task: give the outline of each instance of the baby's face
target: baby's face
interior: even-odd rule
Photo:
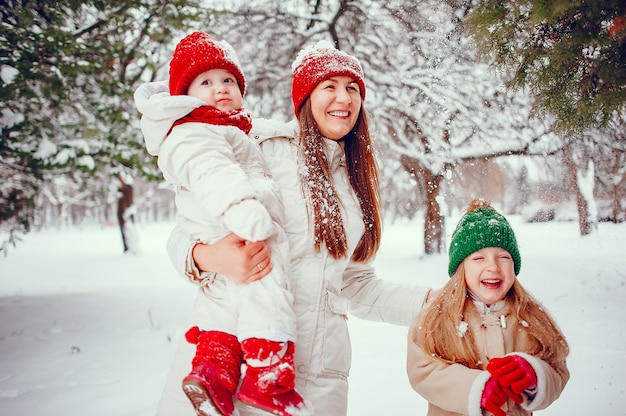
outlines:
[[[501,300],[505,297],[514,283],[516,278],[514,270],[514,263],[511,255],[508,251],[498,247],[487,247],[472,253],[463,260],[466,283],[470,291],[484,302],[489,305]]]
[[[228,71],[223,69],[212,69],[198,75],[191,83],[188,90],[188,95],[195,97],[204,101],[209,105],[217,108],[222,111],[227,111],[238,110],[242,108],[242,96],[235,76]]]

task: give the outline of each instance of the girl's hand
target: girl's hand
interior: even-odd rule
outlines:
[[[495,416],[506,416],[506,413],[502,410],[502,406],[506,403],[507,397],[501,386],[499,384],[492,376],[485,385],[480,404],[481,408],[489,411]]]
[[[506,394],[517,403],[521,404],[523,401],[522,393],[527,390],[531,390],[537,387],[537,376],[531,365],[525,359],[518,355],[513,354],[498,358],[492,358],[487,365],[487,369],[493,378],[497,379],[498,383],[502,386]]]
[[[203,271],[216,272],[227,276],[238,283],[249,283],[260,279],[264,277],[272,270],[273,266],[271,262],[271,253],[268,244],[264,241],[260,241],[252,243],[242,239],[236,235],[231,233],[215,244],[209,245],[199,243],[195,245],[192,251],[193,258],[198,268]]]

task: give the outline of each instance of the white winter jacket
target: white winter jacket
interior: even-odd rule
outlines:
[[[408,326],[423,304],[430,288],[387,283],[377,277],[371,262],[353,262],[350,258],[364,231],[362,216],[357,199],[349,183],[342,144],[331,140],[325,141],[327,157],[332,171],[333,181],[342,203],[342,213],[348,241],[348,257],[335,259],[324,249],[319,252],[315,250],[307,212],[306,201],[300,188],[298,169],[300,157],[298,145],[294,139],[297,135],[297,122],[285,124],[254,119],[250,136],[259,142],[271,170],[274,181],[278,184],[285,209],[286,220],[283,224],[290,244],[291,264],[291,287],[294,294],[297,326],[296,355],[297,389],[313,406],[317,416],[341,416],[347,413],[348,374],[351,362],[351,348],[346,319],[349,312],[359,318]],[[176,269],[190,280],[198,283],[206,274],[197,270],[191,257],[191,250],[196,242],[191,241],[179,227],[174,230],[168,242],[168,252]],[[183,397],[180,401],[180,410],[176,407],[173,389],[180,389],[180,378],[188,369],[175,368],[186,361],[179,357],[185,352],[180,352],[169,375],[166,388],[158,413],[164,415],[193,416],[193,410]],[[253,410],[240,407],[241,415],[255,414]]]
[[[170,96],[167,91],[158,91],[167,86],[162,83],[151,83],[137,90],[135,97],[136,106],[142,114],[141,127],[148,152],[158,157],[158,165],[166,180],[175,187],[179,222],[193,238],[208,243],[215,243],[232,232],[247,240],[254,241],[267,240],[274,231],[272,218],[279,227],[284,218],[283,207],[277,190],[272,182],[269,168],[258,145],[236,126],[216,125],[199,122],[184,123],[169,131],[172,124],[180,117],[180,113],[205,105],[204,101],[188,96]]]

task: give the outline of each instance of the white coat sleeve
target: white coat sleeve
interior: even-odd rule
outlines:
[[[537,390],[535,396],[529,399],[524,393],[525,402],[520,405],[528,411],[533,411],[545,409],[559,397],[569,379],[570,374],[565,362],[561,363],[552,367],[545,361],[525,353],[515,352],[511,354],[518,355],[525,359],[532,367],[537,377]]]
[[[199,242],[193,239],[177,224],[170,234],[166,245],[166,249],[171,262],[177,272],[182,276],[191,282],[197,284],[207,279],[212,277],[215,273],[202,271],[198,269],[192,256],[192,252],[194,245]]]
[[[257,195],[257,191],[251,184],[248,176],[237,161],[231,143],[250,140],[243,133],[235,128],[198,126],[194,123],[177,126],[162,146],[158,161],[159,167],[168,181],[190,190],[194,198],[207,213],[211,221],[220,221],[225,213],[233,207],[235,212],[228,216],[227,227],[241,237],[252,242],[268,238],[272,229],[271,217],[260,203],[235,206],[246,200],[253,200]],[[232,140],[225,138],[228,134],[241,136]]]
[[[264,240],[270,237],[273,231],[274,227],[270,214],[262,203],[254,199],[246,199],[227,208],[223,216],[224,223],[229,230],[244,239],[252,242]]]
[[[391,283],[378,278],[370,262],[358,262],[350,261],[343,275],[343,286],[340,294],[348,300],[348,311],[355,316],[364,319],[391,323],[399,325],[408,326],[424,304],[430,288],[421,286]]]

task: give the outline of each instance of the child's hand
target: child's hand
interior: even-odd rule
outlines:
[[[268,239],[272,234],[274,227],[271,216],[261,202],[254,199],[247,199],[229,207],[224,213],[223,218],[224,223],[228,229],[247,241],[260,241]]]
[[[506,402],[507,396],[502,388],[495,378],[491,377],[486,383],[481,398],[480,406],[490,412],[495,416],[505,416],[506,414],[501,408]]]
[[[518,404],[522,403],[523,399],[521,393],[526,390],[535,388],[537,384],[537,378],[534,370],[525,359],[518,355],[509,355],[504,357],[491,359],[487,365],[487,369],[495,380],[496,379],[507,395]]]

